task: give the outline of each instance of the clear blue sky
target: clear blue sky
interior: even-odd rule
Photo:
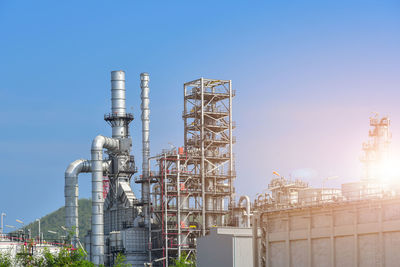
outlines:
[[[252,197],[266,187],[274,169],[286,176],[303,177],[317,187],[325,176],[338,175],[340,179],[332,184],[358,179],[360,175],[360,144],[367,139],[368,119],[372,111],[390,115],[393,123],[393,147],[400,148],[400,51],[400,1],[208,1],[85,1],[0,1],[0,113],[2,117],[0,131],[0,211],[7,213],[6,224],[15,224],[16,218],[29,222],[64,205],[64,171],[70,162],[79,158],[89,158],[91,140],[98,134],[110,135],[110,128],[103,120],[103,114],[110,110],[110,71],[122,69],[127,73],[128,104],[137,119],[131,125],[137,164],[141,165],[140,126],[140,101],[139,74],[145,71],[151,74],[151,152],[155,154],[172,143],[178,146],[183,142],[182,101],[182,86],[184,82],[201,77],[231,79],[237,92],[232,115],[238,126],[235,133],[238,142],[235,148],[237,173],[236,187],[238,194],[247,194]],[[80,175],[80,196],[90,197],[90,175]]]

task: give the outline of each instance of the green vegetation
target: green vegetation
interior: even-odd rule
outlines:
[[[58,253],[51,253],[46,247],[42,253],[37,255],[32,255],[33,242],[29,243],[31,244],[23,245],[21,248],[15,259],[12,259],[8,253],[0,253],[0,267],[10,267],[18,265],[18,266],[31,267],[65,267],[69,266],[74,267],[93,267],[96,265],[84,259],[86,254],[82,249],[71,249],[71,247],[62,247]],[[132,266],[126,263],[126,259],[124,255],[118,253],[114,267],[127,267]]]
[[[114,267],[127,267],[131,266],[130,264],[126,264],[126,258],[123,254],[119,253],[117,256],[116,260],[115,261]]]
[[[69,247],[62,247],[58,253],[51,253],[46,247],[42,254],[36,255],[32,254],[33,243],[22,246],[19,252],[13,260],[8,253],[0,253],[0,267],[9,267],[17,265],[27,267],[60,267],[69,266],[76,267],[80,266],[85,267],[94,267],[94,264],[86,260],[85,259],[85,252],[81,249],[72,249]]]
[[[12,266],[12,260],[9,254],[10,253],[1,253],[0,251],[0,267],[7,267]]]
[[[178,259],[174,260],[174,264],[169,266],[173,267],[195,267],[195,261],[192,254],[190,257],[189,256],[188,258],[186,253],[182,253],[181,257]]]
[[[0,267],[24,266],[25,267],[60,267],[69,266],[76,267],[80,266],[85,267],[94,267],[95,265],[89,261],[85,260],[86,254],[83,249],[72,249],[69,246],[61,248],[58,253],[50,253],[49,249],[44,249],[43,255],[33,255],[32,252],[34,250],[34,244],[33,239],[31,241],[21,247],[15,258],[12,258],[9,253],[3,252],[0,251]],[[65,207],[63,207],[41,218],[41,231],[43,234],[45,240],[52,240],[60,237],[47,231],[51,230],[67,237],[65,240],[69,240],[73,234],[73,230],[66,233],[62,228],[65,224]],[[79,235],[81,239],[84,237],[91,226],[91,199],[79,199]],[[31,229],[31,234],[32,238],[38,236],[38,222],[34,221],[23,228],[27,234],[28,229]],[[127,267],[132,265],[126,263],[126,257],[122,254],[118,254],[114,266],[117,267]]]
[[[60,236],[65,236],[66,234],[64,230],[62,230],[61,226],[65,226],[65,207],[63,207],[41,218],[41,231],[43,234],[45,240],[50,240],[60,238],[56,234],[52,234],[47,231],[53,231],[58,232]],[[78,201],[79,205],[79,234],[81,241],[83,238],[90,229],[91,217],[91,199],[81,199]],[[34,237],[38,236],[38,223],[36,221],[24,226],[26,233],[28,229],[31,229],[31,236]]]

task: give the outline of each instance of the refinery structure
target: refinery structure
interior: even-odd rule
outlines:
[[[396,252],[400,250],[400,201],[398,188],[382,183],[382,176],[387,175],[385,164],[388,160],[391,137],[389,117],[375,115],[370,118],[369,140],[362,145],[363,154],[361,159],[366,173],[360,181],[342,184],[341,188],[313,188],[303,180],[290,180],[275,172],[268,186],[268,192],[259,194],[252,203],[248,196],[235,196],[234,181],[236,177],[233,147],[236,141],[233,131],[235,126],[232,116],[232,101],[235,96],[231,81],[201,78],[183,84],[183,104],[184,138],[182,147],[150,153],[150,120],[149,75],[145,73],[140,74],[142,135],[142,166],[139,172],[132,154],[132,140],[129,131],[129,124],[133,119],[133,115],[126,112],[125,85],[125,71],[112,71],[111,76],[111,113],[105,115],[104,119],[112,128],[112,137],[96,136],[92,143],[90,159],[78,159],[70,164],[65,173],[65,187],[66,227],[74,231],[73,245],[85,247],[91,262],[112,267],[118,254],[123,253],[131,266],[167,266],[182,255],[195,258],[199,266],[395,266],[400,259]],[[79,240],[78,216],[78,175],[84,172],[92,173],[92,213],[91,230],[83,240]],[[141,198],[135,197],[131,185],[141,186]],[[134,173],[141,173],[140,177],[132,180]]]
[[[391,141],[390,122],[388,116],[380,117],[376,114],[370,118],[369,140],[362,145],[363,154],[360,161],[364,164],[364,176],[360,181],[342,184],[341,188],[312,188],[300,181],[291,181],[281,177],[272,179],[269,188],[270,192],[258,196],[254,203],[253,210],[253,266],[398,266],[400,258],[398,254],[400,247],[400,193],[398,185],[384,183],[388,175],[389,145]]]
[[[65,172],[65,190],[66,226],[74,231],[73,245],[86,247],[92,263],[112,266],[118,253],[124,253],[129,263],[135,266],[142,266],[148,264],[167,266],[172,259],[185,255],[190,258],[196,254],[196,238],[206,235],[211,227],[230,225],[234,225],[234,191],[233,182],[235,178],[233,146],[235,140],[233,136],[232,101],[235,94],[230,81],[208,79],[202,78],[184,84],[184,110],[182,116],[184,123],[184,146],[176,149],[162,151],[154,156],[150,156],[149,97],[149,76],[146,72],[140,75],[141,82],[142,138],[142,175],[134,182],[141,186],[142,195],[140,199],[135,196],[131,187],[131,178],[137,171],[134,158],[131,154],[132,140],[129,131],[129,124],[133,119],[133,115],[126,112],[125,87],[125,71],[112,71],[111,76],[111,112],[103,117],[112,127],[112,137],[98,136],[93,140],[91,150],[91,159],[79,159],[71,163]],[[79,240],[78,215],[78,174],[89,171],[92,175],[92,213],[91,230],[84,240]]]

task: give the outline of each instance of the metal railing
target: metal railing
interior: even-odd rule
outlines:
[[[353,202],[378,200],[400,198],[400,193],[377,186],[378,187],[362,188],[355,190],[348,190],[342,191],[336,188],[327,188],[323,189],[319,188],[308,188],[303,190],[299,190],[297,196],[286,196],[286,198],[281,196],[280,201],[272,198],[270,194],[261,195],[253,202],[253,208],[260,210],[269,211],[284,209],[292,209],[306,207],[336,204],[343,204]]]

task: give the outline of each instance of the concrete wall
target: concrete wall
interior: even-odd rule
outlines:
[[[361,201],[359,202],[344,202],[316,207],[307,207],[263,213],[261,225],[263,249],[260,257],[261,266],[281,267],[300,266],[330,267],[337,266],[400,266],[400,198],[395,199]]]
[[[251,228],[238,228],[222,227],[220,228],[214,228],[210,230],[210,234],[204,237],[199,238],[197,242],[197,267],[209,267],[213,266],[224,267],[253,267],[252,236],[252,232]]]

